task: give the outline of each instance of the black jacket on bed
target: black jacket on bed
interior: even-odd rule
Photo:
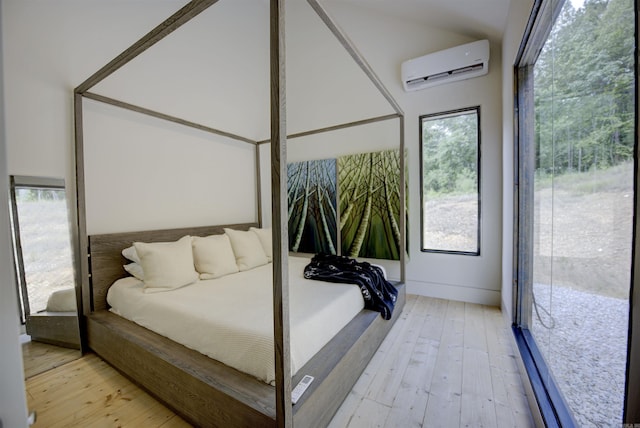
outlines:
[[[318,254],[312,258],[310,263],[304,269],[304,278],[339,283],[349,283],[356,284],[360,287],[365,303],[365,308],[379,312],[385,320],[390,320],[396,302],[398,290],[384,278],[383,272],[378,266],[374,266],[367,262],[359,262],[345,256]]]

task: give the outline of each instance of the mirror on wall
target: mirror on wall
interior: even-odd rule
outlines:
[[[25,373],[25,379],[80,357],[80,339],[72,245],[64,179],[18,176],[10,176],[11,224],[12,232],[19,314],[23,328],[21,336]]]

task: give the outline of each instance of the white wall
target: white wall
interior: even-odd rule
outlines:
[[[502,227],[501,186],[502,115],[500,91],[501,79],[501,59],[500,46],[492,46],[490,71],[487,76],[432,88],[412,93],[405,93],[402,89],[399,72],[401,62],[407,59],[472,41],[464,36],[392,19],[343,4],[330,3],[329,12],[348,35],[405,111],[405,142],[409,157],[409,194],[410,258],[407,265],[407,292],[451,299],[499,305],[500,299]],[[419,119],[421,115],[476,105],[481,106],[482,148],[482,247],[480,257],[424,253],[420,252]],[[334,138],[344,142],[343,150],[354,152],[374,151],[389,144],[398,146],[397,122],[391,120],[396,132],[381,133],[378,126],[370,126],[369,133],[357,136],[353,130],[351,138],[344,138],[349,133],[342,131],[314,136],[314,144],[305,144],[301,155],[295,151],[299,140],[291,140],[288,144],[291,160],[324,158],[328,153],[326,144]],[[344,106],[335,102],[333,108],[339,112]],[[269,205],[265,205],[265,215],[269,212]],[[398,270],[391,268],[392,275]],[[263,184],[270,182],[263,178]]]
[[[5,153],[5,133],[0,132],[0,190],[4,196],[0,198],[0,255],[0,313],[0,341],[2,348],[0,355],[0,425],[4,427],[27,427],[27,413],[25,387],[23,377],[24,372],[19,337],[19,320],[16,291],[12,265],[8,200],[7,196],[9,187]],[[3,101],[0,104],[0,129],[5,130],[4,113],[3,85],[0,80],[0,97]],[[3,74],[2,69],[3,58],[0,53],[0,79]],[[0,3],[0,17],[3,13],[4,3]]]
[[[84,100],[85,182],[87,232],[91,234],[247,222],[256,221],[255,174],[255,145],[229,140],[212,134],[124,110],[89,100]]]
[[[4,196],[0,201],[0,250],[3,255],[0,259],[0,341],[2,348],[0,355],[0,419],[3,427],[27,427],[27,420],[25,387],[23,375],[24,371],[19,336],[20,335],[16,293],[11,254],[12,250],[10,236],[8,199]],[[5,162],[5,150],[4,137],[0,136],[0,187],[6,196],[9,187],[8,178]]]
[[[502,156],[503,186],[503,201],[502,260],[502,285],[501,305],[503,313],[508,320],[512,320],[513,312],[513,244],[514,186],[514,65],[518,51],[533,4],[533,0],[512,0],[510,6],[502,47],[503,61],[503,79],[502,88],[503,110],[502,124],[503,134]]]
[[[176,0],[142,1],[131,2],[120,0],[106,2],[97,0],[80,1],[74,0],[30,0],[24,1],[10,0],[4,2],[3,31],[3,45],[5,57],[4,73],[6,105],[7,158],[9,174],[61,177],[73,182],[73,130],[72,89],[79,84],[184,3]]]

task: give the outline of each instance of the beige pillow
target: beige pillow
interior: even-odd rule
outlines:
[[[122,250],[122,255],[127,259],[135,263],[141,264],[140,263],[140,259],[138,255],[137,254],[135,247],[133,245],[129,247]]]
[[[141,265],[137,263],[133,262],[130,263],[123,266],[125,270],[126,271],[133,276],[138,279],[142,281],[144,281],[144,272]]]
[[[273,257],[272,256],[273,251],[272,242],[272,232],[271,228],[260,228],[250,227],[250,231],[254,232],[258,237],[269,262],[272,262]]]
[[[229,238],[232,246],[236,261],[236,263],[240,271],[243,271],[267,264],[268,260],[267,256],[264,251],[257,234],[251,231],[241,231],[225,228],[225,232]]]
[[[204,237],[193,237],[192,244],[194,261],[196,270],[200,275],[200,279],[211,279],[216,278],[239,271],[231,244],[227,235],[223,234]]]
[[[191,236],[186,236],[174,242],[144,243],[135,241],[134,246],[144,273],[144,282],[145,292],[165,291],[181,287],[194,282],[199,278],[194,266],[191,242]]]
[[[68,288],[55,291],[49,296],[46,306],[46,311],[57,312],[75,312],[77,307],[76,304],[76,294],[74,288]]]

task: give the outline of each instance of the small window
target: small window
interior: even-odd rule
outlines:
[[[480,255],[480,115],[479,106],[460,110],[420,116],[421,164],[421,219],[422,227],[421,250],[427,252],[440,252],[471,255]]]

